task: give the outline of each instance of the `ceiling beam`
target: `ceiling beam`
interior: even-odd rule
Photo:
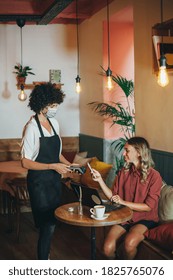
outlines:
[[[41,18],[37,23],[37,24],[42,25],[46,25],[52,21],[55,17],[67,7],[70,3],[74,1],[75,0],[55,0],[54,2]]]
[[[41,18],[41,16],[33,15],[0,15],[0,22],[16,22],[17,19],[23,19],[23,17],[26,21],[27,22],[38,22]]]

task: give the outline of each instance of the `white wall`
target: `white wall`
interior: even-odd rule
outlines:
[[[26,83],[31,83],[34,81],[49,81],[49,69],[61,69],[62,81],[63,84],[62,89],[66,95],[64,102],[60,106],[57,114],[57,118],[60,124],[61,132],[61,136],[77,136],[79,133],[79,97],[75,92],[76,62],[76,27],[72,25],[59,25],[37,26],[25,25],[22,30],[23,38],[23,66],[28,65],[32,67],[35,76],[28,75]],[[19,91],[16,86],[16,76],[13,72],[13,68],[16,62],[21,62],[21,45],[20,28],[16,25],[8,25],[4,24],[0,26],[0,138],[20,138],[21,136],[23,127],[33,113],[27,106],[28,104],[28,99],[24,102],[19,101],[17,97]],[[31,90],[26,90],[28,96]]]

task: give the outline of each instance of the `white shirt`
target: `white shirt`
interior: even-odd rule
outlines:
[[[31,160],[35,161],[38,155],[40,146],[40,142],[39,138],[41,137],[39,129],[35,119],[33,115],[31,118],[25,126],[24,128],[22,142],[21,153],[21,157],[24,158],[24,157]],[[54,118],[50,118],[52,119],[49,119],[55,130],[57,134],[58,136],[59,134],[59,125],[58,121]],[[45,137],[50,137],[54,135],[54,132],[52,128],[51,129],[51,133],[50,133],[42,126],[41,126]],[[62,142],[60,138],[60,152],[61,154],[62,146]]]

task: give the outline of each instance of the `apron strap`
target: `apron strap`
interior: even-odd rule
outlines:
[[[35,119],[38,126],[41,136],[42,137],[44,137],[43,131],[40,124],[37,113],[35,116]]]
[[[44,137],[43,131],[40,123],[38,117],[37,113],[35,116],[35,119],[37,123],[41,136],[42,137]],[[57,134],[50,120],[48,119],[50,118],[47,119],[49,123],[52,128],[55,135],[57,135]]]
[[[48,121],[53,130],[54,134],[57,135],[57,134],[50,120],[49,119],[48,117],[47,119]]]

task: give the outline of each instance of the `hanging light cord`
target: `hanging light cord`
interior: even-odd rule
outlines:
[[[108,41],[108,68],[110,68],[110,35],[109,20],[109,0],[107,0],[107,27]]]
[[[160,0],[160,4],[161,12],[160,10],[161,14],[161,28],[162,30],[163,16],[163,2],[164,1]],[[162,34],[161,43],[162,47],[161,54],[163,54],[163,36]]]
[[[77,75],[79,75],[79,27],[78,24],[79,26],[78,17],[78,0],[76,0],[76,24],[77,38]]]
[[[23,66],[23,46],[22,33],[22,27],[20,27],[21,29],[21,66]]]
[[[163,2],[164,1],[160,0],[161,14],[161,25],[163,22]]]

